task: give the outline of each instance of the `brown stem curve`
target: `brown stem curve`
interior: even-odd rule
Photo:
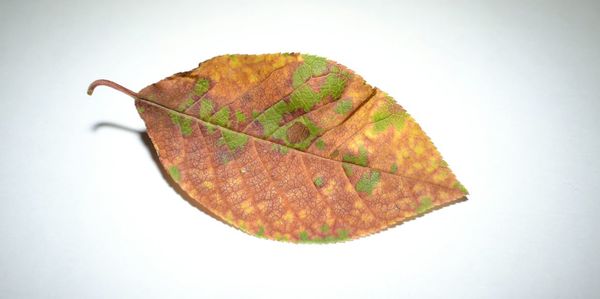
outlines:
[[[107,86],[126,94],[134,98],[135,99],[139,99],[139,98],[138,94],[116,83],[109,80],[101,79],[100,79],[91,83],[88,88],[87,93],[90,97],[93,93],[94,89],[98,86]]]
[[[102,85],[107,86],[126,94],[133,98],[137,101],[143,102],[149,105],[180,115],[187,115],[179,111],[173,109],[162,104],[151,101],[141,97],[138,93],[132,91],[112,81],[103,79],[99,79],[91,83],[88,88],[87,94],[91,96],[95,88]]]

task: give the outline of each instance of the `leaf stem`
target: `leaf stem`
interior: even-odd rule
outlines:
[[[138,94],[116,83],[109,80],[101,79],[100,79],[91,83],[88,88],[87,93],[87,94],[91,96],[92,95],[94,90],[97,86],[101,86],[101,85],[113,88],[114,89],[126,94],[134,98],[135,99],[139,99],[139,98]]]
[[[133,98],[134,100],[142,102],[147,104],[167,111],[179,115],[189,117],[189,115],[173,109],[162,104],[151,101],[142,97],[137,93],[130,90],[112,81],[103,79],[99,79],[91,83],[88,88],[87,94],[91,96],[94,90],[97,86],[107,86],[126,94]]]

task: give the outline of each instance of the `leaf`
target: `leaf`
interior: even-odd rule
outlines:
[[[203,207],[233,226],[257,237],[295,242],[326,243],[358,238],[380,231],[430,211],[464,199],[468,192],[457,180],[437,150],[413,118],[386,93],[366,83],[361,77],[342,65],[318,56],[289,53],[262,55],[228,55],[215,57],[202,63],[193,70],[176,74],[149,86],[136,93],[107,80],[100,80],[90,84],[89,95],[97,85],[108,85],[132,96],[162,163],[175,182]]]

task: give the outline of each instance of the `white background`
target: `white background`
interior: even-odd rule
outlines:
[[[600,250],[600,187],[600,4],[596,1],[402,1],[282,2],[175,1],[140,3],[131,1],[12,1],[0,3],[0,298],[191,298],[385,298],[418,297],[469,298],[600,297]],[[298,245],[268,241],[248,236],[193,208],[170,187],[139,135],[145,129],[129,97],[101,87],[91,98],[84,93],[92,80],[105,77],[136,90],[176,72],[192,69],[200,62],[219,54],[292,51],[321,55],[343,63],[392,96],[416,118],[469,191],[469,201],[451,206],[384,232],[351,242],[331,245]]]

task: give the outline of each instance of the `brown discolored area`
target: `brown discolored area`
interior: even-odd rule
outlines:
[[[302,123],[298,122],[296,122],[290,126],[287,131],[287,136],[288,140],[292,143],[298,143],[306,139],[310,134],[308,127]]]
[[[250,234],[265,238],[296,242],[329,243],[370,235],[435,209],[463,200],[466,193],[433,144],[414,120],[384,92],[367,84],[361,77],[339,64],[313,56],[292,53],[261,55],[227,55],[216,57],[200,64],[199,68],[171,76],[140,91],[136,105],[147,126],[149,135],[165,168],[177,174],[177,183],[197,204],[224,221]],[[333,72],[344,76],[345,84],[337,99],[326,95],[308,111],[301,109],[265,114],[268,109],[282,103],[290,104],[294,81],[300,73],[319,68],[318,75],[306,76],[305,85],[317,94],[326,83],[326,76]],[[264,124],[285,128],[286,141],[264,134]],[[194,94],[194,86],[201,77],[210,83],[204,95]],[[210,117],[199,118],[201,100],[210,101]],[[304,151],[285,146],[288,141],[294,145],[306,142]],[[218,123],[229,123],[229,128],[221,128]],[[339,110],[340,100],[348,107]],[[263,114],[262,123],[253,119]]]

